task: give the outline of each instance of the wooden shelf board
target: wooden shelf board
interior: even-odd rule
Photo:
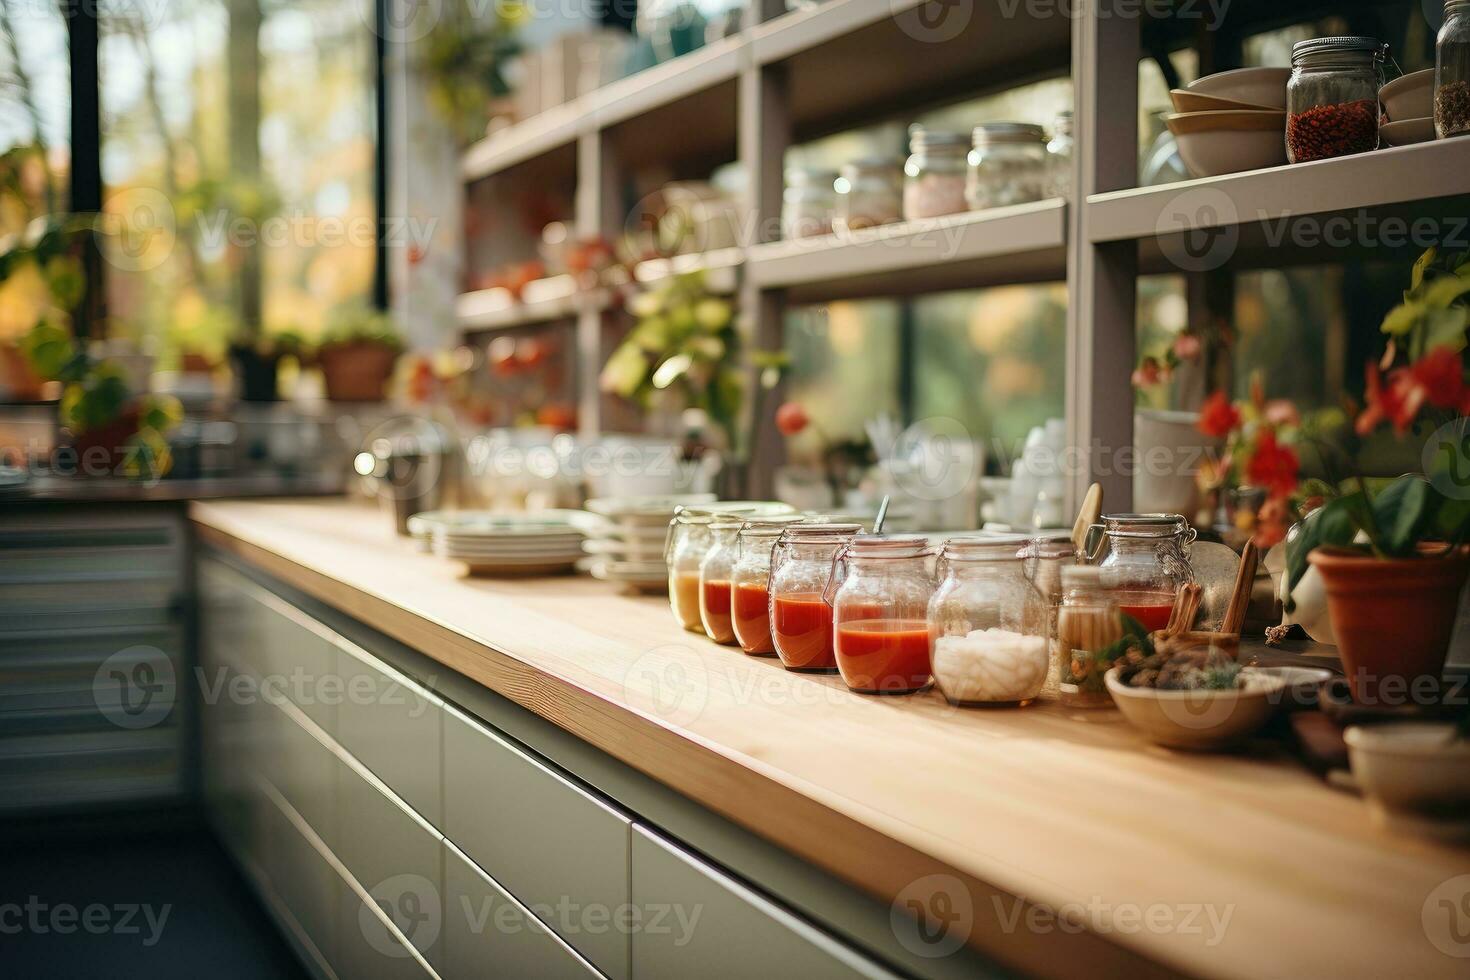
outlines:
[[[1015,278],[1027,281],[1065,275],[1066,203],[1058,198],[1041,202],[890,225],[845,236],[834,235],[763,244],[751,248],[746,261],[750,277],[762,289],[790,289],[814,296],[828,294],[833,297],[864,294],[907,293],[982,284]]]
[[[569,275],[561,275],[528,283],[518,301],[504,286],[461,293],[456,301],[456,311],[459,327],[463,330],[484,330],[503,329],[574,317],[590,298],[578,292],[574,279]]]
[[[1181,217],[1189,216],[1191,228],[1202,229],[1270,222],[1297,216],[1346,212],[1470,194],[1470,140],[1449,140],[1381,150],[1342,158],[1092,195],[1086,201],[1085,225],[1092,243],[1160,237],[1179,229]]]
[[[735,247],[706,252],[675,256],[670,258],[648,260],[635,267],[634,274],[637,281],[644,284],[652,284],[674,275],[701,270],[705,272],[708,285],[714,292],[731,293],[736,289],[738,272],[744,261],[744,253],[740,248]]]
[[[585,124],[584,115],[585,108],[578,99],[544,111],[529,119],[518,122],[470,146],[461,157],[461,175],[466,182],[486,178],[575,143]]]

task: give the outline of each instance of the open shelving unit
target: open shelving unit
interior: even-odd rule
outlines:
[[[1141,274],[1343,261],[1358,253],[1386,254],[1375,245],[1302,243],[1297,224],[1308,220],[1319,233],[1329,218],[1402,222],[1470,213],[1470,139],[1382,150],[1358,156],[1143,188],[1138,188],[1138,72],[1145,36],[1183,38],[1191,26],[1149,21],[1131,0],[1036,7],[983,3],[955,4],[932,0],[830,0],[812,9],[787,13],[778,0],[752,0],[742,33],[509,127],[466,151],[461,168],[467,184],[576,149],[576,234],[613,237],[623,228],[622,178],[649,165],[738,160],[747,180],[741,243],[732,249],[647,264],[635,272],[641,282],[690,268],[708,268],[716,288],[738,293],[749,344],[765,348],[781,345],[784,311],[789,304],[1045,281],[1067,282],[1067,416],[1070,444],[1089,450],[1089,465],[1071,481],[1074,495],[1095,479],[1104,484],[1110,508],[1127,509],[1133,486],[1115,454],[1132,446],[1133,405],[1127,385],[1134,362],[1137,279]],[[850,235],[777,241],[785,151],[796,143],[966,97],[1068,73],[1074,96],[1073,198],[886,226]],[[579,410],[585,435],[599,432],[596,375],[604,358],[606,293],[567,294],[551,281],[527,287],[523,303],[489,290],[460,297],[461,326],[481,330],[576,318],[580,363]],[[1281,16],[1272,4],[1250,2],[1230,9],[1253,22]],[[777,460],[752,461],[758,490]],[[1231,48],[1216,41],[1219,50],[1201,53],[1201,73]],[[760,438],[773,453],[780,439]]]

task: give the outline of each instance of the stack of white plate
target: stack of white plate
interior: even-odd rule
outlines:
[[[583,555],[584,532],[580,526],[580,512],[554,511],[520,514],[468,511],[446,512],[438,511],[420,514],[410,519],[409,532],[422,543],[427,538],[431,552],[444,559],[465,563],[472,574],[495,575],[530,575],[553,574],[570,570]]]
[[[591,557],[587,566],[591,574],[600,580],[616,582],[636,591],[657,592],[667,590],[668,574],[664,554],[668,526],[676,506],[713,503],[716,499],[715,494],[688,494],[684,495],[610,497],[589,499],[585,508],[598,517],[598,522],[589,529],[585,549]]]

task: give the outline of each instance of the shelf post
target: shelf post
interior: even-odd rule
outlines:
[[[616,152],[606,130],[594,129],[579,135],[577,142],[575,212],[575,225],[578,238],[604,237],[614,242],[622,228],[621,171]],[[597,438],[602,430],[599,374],[605,359],[603,312],[600,303],[587,301],[585,297],[579,301],[576,323],[578,418],[578,434],[585,439]]]
[[[1135,186],[1137,179],[1138,137],[1137,129],[1138,65],[1141,50],[1139,18],[1115,8],[1115,0],[1094,0],[1072,23],[1072,66],[1075,140],[1073,194],[1068,216],[1067,422],[1071,461],[1086,462],[1071,473],[1069,508],[1074,511],[1089,482],[1101,482],[1108,511],[1127,511],[1132,507],[1133,417],[1130,377],[1135,359],[1137,247],[1135,242],[1093,244],[1090,239],[1088,195]]]

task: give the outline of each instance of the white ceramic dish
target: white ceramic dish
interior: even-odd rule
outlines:
[[[1290,68],[1260,67],[1251,67],[1220,72],[1201,78],[1185,87],[1190,92],[1284,110],[1286,106],[1286,88],[1290,73]]]
[[[594,498],[585,502],[586,511],[608,518],[664,517],[665,522],[676,507],[682,505],[692,506],[713,503],[717,498],[714,493],[673,495]]]
[[[1382,86],[1379,93],[1379,99],[1389,120],[1404,121],[1433,117],[1434,68],[1429,68],[1404,75]]]
[[[1422,117],[1420,118],[1408,118],[1382,124],[1379,129],[1381,141],[1387,146],[1402,146],[1428,142],[1437,139],[1432,117]]]
[[[1402,830],[1442,839],[1470,840],[1470,739],[1452,739],[1452,725],[1441,723],[1397,723],[1369,727],[1355,726],[1345,732],[1353,778],[1366,798],[1374,822],[1385,829]]]
[[[1181,113],[1220,110],[1272,110],[1274,106],[1257,104],[1191,91],[1187,89],[1174,89],[1169,92],[1174,111]]]
[[[1229,690],[1177,691],[1130,687],[1119,680],[1119,666],[1105,674],[1105,683],[1116,705],[1125,718],[1151,740],[1166,747],[1194,751],[1211,751],[1232,748],[1258,732],[1282,706],[1288,681],[1263,669],[1244,668],[1241,673],[1246,685]]]

